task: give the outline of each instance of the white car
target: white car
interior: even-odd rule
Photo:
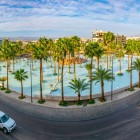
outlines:
[[[16,125],[15,121],[6,114],[4,112],[0,111],[0,127],[3,131],[5,134],[11,132],[16,126]]]

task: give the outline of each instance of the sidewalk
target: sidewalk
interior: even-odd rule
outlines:
[[[41,104],[38,103],[38,99],[34,97],[32,97],[32,104],[31,101],[31,97],[26,95],[26,98],[22,99],[22,100],[18,98],[21,95],[15,91],[13,91],[10,93],[8,94],[4,92],[6,91],[0,91],[0,93],[4,94],[4,96],[7,96],[11,98],[19,100],[19,101],[27,103],[36,105],[41,106],[56,108],[64,108],[63,106],[59,106],[59,101],[48,100],[47,99],[45,103]],[[102,104],[106,104],[106,103],[121,99],[133,94],[134,93],[139,90],[140,90],[139,88],[135,88],[135,91],[125,91],[118,93],[113,94],[113,100],[111,101],[111,96],[109,95],[106,96],[107,101],[105,102],[100,102],[97,97],[96,99],[95,97],[94,101],[95,99],[95,104],[88,104],[85,106],[83,107],[94,106],[100,105]],[[75,105],[70,105],[65,108],[81,108],[84,106],[82,105],[79,106]],[[94,94],[93,97],[94,98]]]
[[[95,101],[96,103],[91,105],[87,104],[87,106],[81,105],[79,106],[75,105],[71,105],[66,107],[60,106],[58,105],[59,101],[47,101],[43,104],[39,104],[37,103],[38,99],[34,98],[33,99],[33,103],[31,103],[31,98],[27,95],[26,98],[22,100],[18,99],[18,98],[20,94],[13,91],[9,94],[6,94],[5,91],[0,91],[0,102],[7,106],[15,111],[41,119],[52,121],[82,121],[100,118],[103,117],[116,113],[131,106],[140,102],[140,89],[136,88],[135,87],[135,91],[131,92],[132,91],[126,91],[118,93],[113,94],[113,101],[110,100],[110,95],[106,96],[107,101],[105,102],[99,102],[96,98]]]

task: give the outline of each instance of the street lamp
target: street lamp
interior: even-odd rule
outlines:
[[[113,100],[113,79],[111,82],[111,100]],[[113,53],[112,55],[112,78],[113,76]]]
[[[31,86],[31,104],[33,102],[32,99],[32,75],[31,62],[31,57],[30,60],[30,78],[31,82],[30,80]]]

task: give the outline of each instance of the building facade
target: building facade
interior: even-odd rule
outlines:
[[[97,42],[101,42],[103,39],[103,37],[106,32],[102,30],[97,30],[93,32],[92,33],[92,41]],[[116,44],[120,43],[124,46],[126,43],[126,36],[124,35],[113,34],[115,35],[115,42]]]

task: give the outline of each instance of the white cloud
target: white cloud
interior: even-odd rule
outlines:
[[[37,31],[42,30],[59,31],[60,34],[76,34],[80,35],[90,36],[91,31],[96,28],[113,31],[117,33],[125,34],[129,35],[130,34],[138,34],[138,30],[139,28],[138,24],[140,21],[140,12],[139,10],[140,6],[140,2],[134,0],[128,1],[130,0],[119,0],[115,1],[111,0],[106,0],[106,2],[101,2],[98,0],[52,0],[54,1],[48,0],[0,0],[0,31],[4,32],[24,30],[33,30]]]

